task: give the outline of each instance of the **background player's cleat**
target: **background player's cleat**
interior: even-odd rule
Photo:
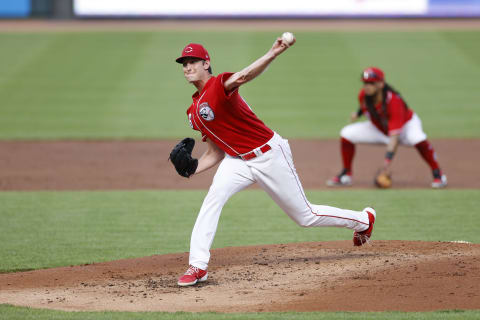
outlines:
[[[177,285],[182,286],[188,286],[196,284],[198,282],[202,282],[206,281],[208,277],[208,273],[207,270],[203,270],[198,268],[191,265],[189,267],[183,276],[179,278]]]
[[[432,188],[438,189],[443,188],[447,186],[447,179],[446,175],[441,175],[441,177],[439,178],[435,178],[431,184]]]
[[[368,243],[372,233],[376,217],[376,212],[373,208],[369,207],[366,208],[362,210],[362,212],[366,212],[368,214],[369,222],[369,228],[364,231],[360,232],[354,232],[353,239],[354,246],[361,246],[366,243]]]
[[[340,174],[328,180],[327,180],[326,184],[331,187],[338,186],[348,186],[352,185],[352,177],[349,173],[348,175],[344,169]]]

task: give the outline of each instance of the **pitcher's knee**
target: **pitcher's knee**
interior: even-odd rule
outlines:
[[[312,227],[314,224],[314,220],[312,219],[306,218],[308,219],[302,218],[304,219],[297,219],[299,218],[293,220],[297,223],[297,225],[303,228],[305,228]]]
[[[293,206],[288,208],[282,207],[283,211],[300,227],[305,228],[311,227],[314,225],[316,218],[311,208],[311,204],[308,203],[308,205],[301,205]]]

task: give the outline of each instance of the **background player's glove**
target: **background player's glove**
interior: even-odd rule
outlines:
[[[374,182],[375,185],[379,188],[389,188],[393,185],[392,184],[391,174],[386,172],[382,170],[380,170],[375,177]]]
[[[175,167],[178,174],[184,177],[188,177],[195,173],[198,165],[198,160],[191,157],[191,155],[195,144],[195,140],[191,138],[185,138],[174,147],[170,154],[169,158]]]

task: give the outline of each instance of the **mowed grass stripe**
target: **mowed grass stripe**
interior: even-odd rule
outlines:
[[[77,320],[128,319],[155,320],[153,319],[172,320],[273,320],[279,319],[292,320],[381,320],[385,319],[392,320],[402,320],[406,319],[419,320],[471,320],[478,319],[480,315],[480,311],[467,311],[457,310],[451,311],[429,312],[420,313],[416,312],[407,313],[401,312],[372,312],[368,313],[340,312],[328,312],[324,313],[318,312],[309,312],[295,313],[291,312],[271,313],[254,313],[232,314],[206,313],[193,313],[179,312],[173,313],[151,312],[71,312],[48,310],[33,309],[6,305],[0,305],[0,319],[18,319],[27,320],[31,319],[40,320]]]
[[[191,231],[206,191],[149,191],[121,192],[0,192],[0,244],[0,272],[5,272],[73,265],[153,255],[188,251]],[[379,212],[373,239],[394,240],[450,241],[461,240],[480,243],[478,212],[480,190],[394,190],[388,191],[359,190],[355,191],[307,191],[310,201],[314,203],[360,210],[371,204]],[[235,195],[224,208],[213,247],[220,247],[312,241],[350,240],[352,234],[351,230],[334,228],[299,228],[262,190],[248,190]]]
[[[7,63],[0,74],[0,139],[108,139],[177,138],[192,134],[185,113],[194,90],[184,79],[180,65],[173,62],[185,44],[191,42],[203,42],[211,54],[214,73],[240,70],[266,52],[277,34],[273,32],[129,32],[0,34],[1,49],[0,58]],[[386,70],[387,78],[405,97],[410,105],[421,116],[427,134],[433,138],[456,137],[479,137],[479,119],[472,116],[480,98],[480,92],[476,89],[477,77],[480,71],[480,53],[479,31],[425,32],[296,32],[298,42],[257,79],[241,89],[242,94],[262,120],[287,138],[334,138],[357,106],[356,96],[360,87],[359,75],[364,66],[377,65]]]

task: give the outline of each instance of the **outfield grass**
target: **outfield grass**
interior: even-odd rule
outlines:
[[[1,223],[0,238],[0,272],[56,267],[177,252],[189,251],[190,234],[205,191],[137,191],[129,192],[0,192],[0,219]],[[478,212],[480,190],[393,190],[389,191],[360,190],[356,191],[308,191],[310,202],[360,210],[367,205],[374,205],[378,213],[374,239],[441,241],[464,240],[480,244]],[[225,206],[214,243],[214,248],[222,247],[312,241],[346,240],[351,238],[351,231],[347,229],[329,228],[299,228],[262,190],[248,190],[235,195]]]
[[[0,76],[0,139],[66,139],[177,138],[192,134],[186,119],[185,111],[191,101],[193,87],[184,80],[180,66],[173,62],[187,42],[202,42],[211,53],[214,72],[237,71],[246,66],[265,52],[278,34],[271,32],[165,32],[36,33],[28,34],[0,33],[0,60],[4,62]],[[356,96],[360,85],[360,71],[368,65],[378,65],[386,71],[387,79],[402,92],[410,105],[421,116],[427,134],[433,138],[456,137],[480,137],[480,122],[477,109],[480,94],[477,83],[480,72],[480,31],[418,32],[296,32],[298,42],[254,82],[241,89],[243,95],[263,121],[287,138],[336,138],[340,129],[346,122],[351,111],[357,108]]]

